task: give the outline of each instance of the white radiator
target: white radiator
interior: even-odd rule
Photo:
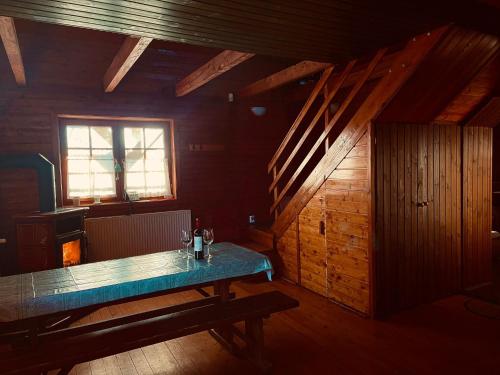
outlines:
[[[88,237],[88,262],[93,262],[126,257],[182,248],[182,244],[180,240],[182,229],[191,230],[191,210],[180,210],[154,213],[86,219],[85,224]]]

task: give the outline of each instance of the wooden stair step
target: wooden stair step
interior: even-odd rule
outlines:
[[[247,230],[246,237],[249,241],[254,242],[270,249],[274,249],[274,234],[269,228],[259,227],[249,227]]]
[[[237,244],[241,246],[255,251],[261,253],[272,252],[274,248],[252,241],[242,241]]]

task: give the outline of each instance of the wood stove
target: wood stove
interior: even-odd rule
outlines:
[[[86,258],[86,235],[84,225],[84,219],[88,211],[88,207],[76,207],[72,208],[62,208],[47,212],[38,212],[26,215],[19,215],[15,216],[17,239],[17,253],[18,265],[21,272],[32,272],[69,266],[84,263]]]

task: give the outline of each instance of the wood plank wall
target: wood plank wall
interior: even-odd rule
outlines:
[[[409,307],[459,291],[461,286],[461,140],[460,128],[456,124],[434,125],[404,124],[378,124],[376,128],[376,228],[377,240],[376,261],[376,296],[377,312],[382,313]]]
[[[369,149],[370,138],[367,131],[327,180],[325,192],[326,200],[326,230],[327,252],[328,297],[366,314],[370,314],[370,250],[369,235],[371,215],[370,210],[371,191],[369,177],[370,160]]]
[[[326,240],[324,225],[325,225],[325,190],[326,184],[323,184],[308,203],[302,210],[299,216],[299,224],[298,228],[300,245],[300,280],[302,286],[319,294],[327,296],[327,263]]]
[[[228,131],[238,124],[227,102],[200,97],[184,98],[177,100],[161,95],[150,96],[116,92],[111,95],[84,89],[61,89],[55,90],[28,89],[20,90],[3,90],[0,94],[0,153],[5,154],[28,153],[41,153],[58,165],[57,114],[158,117],[174,118],[176,134],[176,148],[178,155],[178,200],[131,207],[126,206],[117,208],[104,205],[92,208],[91,216],[116,215],[147,211],[159,211],[188,208],[193,210],[193,215],[200,216],[204,225],[214,225],[217,241],[237,239],[241,230],[236,223],[246,222],[245,213],[238,209],[241,198],[251,196],[251,207],[259,212],[268,211],[266,160],[253,157],[259,152],[271,153],[275,144],[265,143],[259,146],[260,138],[252,138],[250,131]],[[38,210],[36,175],[31,171],[0,171],[0,237],[12,237],[13,225],[12,216],[19,213]],[[253,132],[262,132],[271,125],[278,127],[282,123],[287,126],[280,113],[281,104],[266,103],[270,113],[255,126]],[[189,144],[221,144],[225,149],[218,151],[194,152],[189,150]],[[250,181],[243,176],[238,180],[235,175],[243,175],[241,165],[252,171],[260,168],[263,176]],[[9,257],[0,259],[11,272],[14,261],[11,248]],[[263,187],[254,194],[252,184]],[[250,129],[253,118],[248,118],[246,129]]]
[[[369,232],[371,191],[369,179],[370,159],[370,136],[367,131],[356,145],[323,184],[282,237],[278,239],[277,250],[282,260],[285,277],[315,292],[367,315],[371,313],[370,294],[370,254]]]
[[[492,153],[493,129],[477,127],[463,127],[463,134],[463,244],[463,288],[468,289],[490,282],[492,278],[492,244],[491,240],[492,216]]]
[[[281,260],[280,266],[284,278],[295,283],[300,284],[300,264],[298,255],[299,253],[298,228],[298,221],[294,220],[293,222],[285,232],[277,241],[276,248]]]
[[[266,226],[271,224],[271,217],[268,212],[272,202],[272,198],[267,189],[270,183],[270,177],[267,172],[267,164],[286,133],[292,121],[288,115],[296,115],[297,109],[289,105],[283,100],[276,102],[259,97],[258,99],[251,98],[239,100],[231,105],[230,116],[231,122],[228,127],[228,145],[232,158],[232,167],[230,171],[231,184],[239,193],[240,198],[234,208],[237,212],[239,218],[243,219],[238,223],[241,228],[246,230],[248,224],[247,217],[252,214],[256,216],[257,224]],[[250,108],[257,105],[267,107],[266,115],[260,117],[256,116],[251,112]]]

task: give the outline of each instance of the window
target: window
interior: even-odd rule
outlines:
[[[148,120],[132,120],[69,118],[63,117],[60,122],[61,157],[62,182],[65,202],[75,198],[92,201],[98,197],[104,201],[122,200],[126,193],[133,193],[140,198],[175,198],[175,187],[172,183],[175,170],[175,156],[173,152],[173,123],[169,120],[154,121]]]
[[[167,161],[165,155],[164,132],[164,128],[132,127],[124,127],[125,157],[125,187],[126,191],[134,191],[141,197],[148,197],[162,195],[171,195]]]

